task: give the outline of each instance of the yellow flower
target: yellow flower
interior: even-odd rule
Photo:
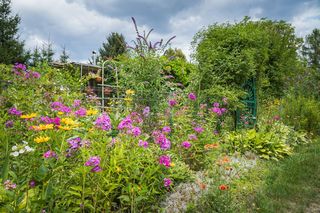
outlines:
[[[63,123],[67,125],[77,125],[77,122],[73,120],[70,118],[62,118],[61,121],[61,123]]]
[[[132,98],[124,98],[125,101],[130,102],[132,101]]]
[[[98,110],[94,109],[90,109],[86,111],[86,113],[88,116],[92,115],[96,115],[98,112]]]
[[[43,125],[45,124],[41,124],[38,126],[32,126],[33,129],[36,130],[40,131],[43,130],[53,129],[54,127],[54,125],[53,124],[49,124]]]
[[[66,130],[71,130],[72,128],[68,126],[58,126],[59,129]]]
[[[60,111],[59,110],[58,115],[63,115],[65,113]]]
[[[38,115],[35,113],[30,113],[32,114],[21,115],[20,118],[26,119],[30,119],[35,117]]]
[[[36,138],[33,140],[37,143],[41,143],[46,142],[50,140],[50,137],[45,137],[41,136]]]
[[[126,95],[130,96],[128,95],[134,95],[135,94],[134,90],[129,89],[127,90],[126,91]]]
[[[175,165],[175,163],[171,162],[170,165],[172,167],[176,166]]]

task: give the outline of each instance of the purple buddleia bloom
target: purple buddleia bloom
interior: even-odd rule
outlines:
[[[101,158],[98,156],[92,156],[92,158],[91,156],[87,162],[86,161],[84,165],[87,166],[94,166],[92,167],[99,166],[100,164]]]
[[[101,128],[99,129],[105,130],[107,131],[111,129],[111,124],[110,117],[105,113],[104,113],[99,117],[98,117],[94,123],[95,123],[96,127]]]
[[[161,155],[163,156],[160,156],[159,160],[159,164],[163,165],[168,168],[169,168],[171,163],[171,159],[170,156],[166,155]]]

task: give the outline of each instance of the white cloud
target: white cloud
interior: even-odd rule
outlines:
[[[319,28],[320,26],[320,7],[311,7],[309,4],[308,7],[305,9],[299,14],[293,17],[291,22],[294,27],[295,25],[296,35],[300,37],[305,37],[306,35],[311,33],[314,28]]]

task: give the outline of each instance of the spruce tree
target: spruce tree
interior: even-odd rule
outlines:
[[[311,34],[307,35],[306,38],[305,43],[302,48],[302,53],[306,58],[310,67],[314,68],[320,71],[320,29],[314,29]]]
[[[116,32],[112,32],[107,38],[107,40],[106,42],[102,44],[102,48],[99,49],[100,57],[103,59],[110,58],[114,58],[126,52],[126,44],[125,39],[123,35]]]
[[[27,61],[30,56],[29,53],[24,51],[24,42],[19,41],[19,36],[17,35],[18,31],[18,26],[21,20],[18,15],[11,15],[12,11],[11,10],[11,0],[0,0],[0,63],[9,64],[16,63],[14,62],[19,62],[23,63]]]
[[[69,58],[69,55],[67,54],[65,46],[62,47],[62,52],[60,56],[60,62],[63,63],[67,63]]]

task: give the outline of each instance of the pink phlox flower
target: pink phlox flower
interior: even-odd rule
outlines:
[[[188,135],[189,140],[198,140],[197,136],[195,134],[192,134]]]
[[[72,106],[75,108],[79,107],[81,104],[81,100],[76,99],[76,101],[75,99]]]
[[[9,109],[8,112],[9,114],[14,115],[21,116],[22,114],[22,112],[17,109],[18,108],[13,107]]]
[[[4,184],[6,190],[12,190],[16,188],[16,184],[14,183],[10,180],[6,180],[3,184]]]
[[[194,101],[195,99],[196,101],[196,95],[193,93],[189,93],[188,97],[189,99]]]
[[[112,128],[111,123],[110,117],[105,113],[102,114],[102,115],[98,117],[94,123],[96,127],[101,129],[104,130],[108,131],[109,130]]]
[[[191,147],[191,143],[188,141],[184,141],[184,143],[183,141],[181,145],[185,148],[187,149]]]
[[[131,129],[132,127],[132,123],[133,123],[131,118],[129,117],[131,116],[128,116],[125,118],[119,123],[118,128],[120,130],[127,129]]]
[[[84,165],[87,166],[92,166],[94,167],[100,165],[101,158],[98,156],[92,156],[92,158],[91,156],[87,162],[86,161]]]
[[[46,158],[57,158],[57,156],[55,152],[51,150],[49,150],[43,154],[43,157]]]
[[[148,144],[149,145],[147,141],[139,140],[138,146],[146,148],[148,148]]]
[[[78,117],[82,117],[86,116],[87,111],[86,110],[85,108],[79,108],[78,110],[73,113]]]
[[[148,106],[146,107],[145,107],[143,111],[143,115],[146,117],[148,117],[150,113],[150,107]]]
[[[171,179],[169,178],[164,178],[164,186],[167,188],[169,188],[172,183]]]
[[[159,164],[163,165],[168,168],[169,168],[171,163],[171,159],[170,156],[166,155],[161,155],[163,156],[160,156],[159,160]]]
[[[171,132],[171,128],[169,126],[165,126],[162,128],[162,132],[165,133],[170,133]]]
[[[202,133],[204,130],[202,127],[198,126],[193,129],[198,133]]]
[[[174,99],[170,99],[168,102],[168,103],[170,107],[175,107],[173,106],[177,105],[177,101]]]
[[[141,131],[139,127],[134,127],[134,129],[133,127],[131,131],[132,133],[135,137],[136,137],[140,135],[141,135]]]

